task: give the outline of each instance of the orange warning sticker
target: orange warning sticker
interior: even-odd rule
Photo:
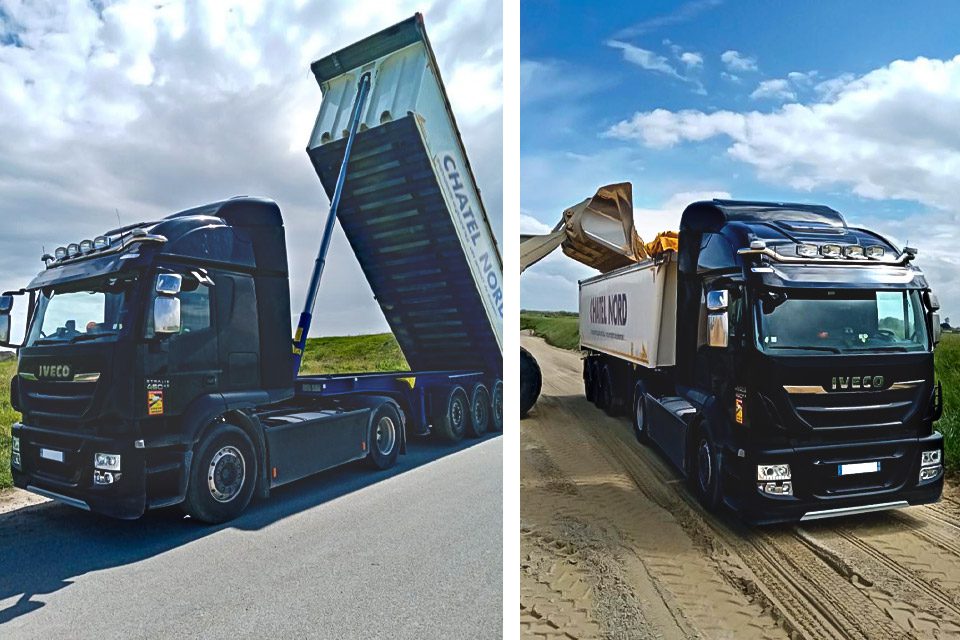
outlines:
[[[147,406],[149,415],[162,415],[164,411],[163,400],[163,390],[147,390]]]
[[[743,424],[744,420],[743,411],[743,399],[738,393],[735,399],[735,420],[737,424]]]

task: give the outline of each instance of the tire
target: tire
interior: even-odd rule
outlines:
[[[592,403],[598,408],[602,409],[601,402],[601,389],[602,385],[601,374],[601,366],[598,361],[594,360],[590,366],[591,375],[592,399]]]
[[[371,421],[369,437],[369,452],[367,458],[368,464],[374,468],[383,470],[392,467],[395,463],[398,456],[403,427],[401,417],[397,409],[393,404],[385,402],[376,409]]]
[[[646,393],[644,383],[638,381],[634,389],[632,417],[633,428],[635,436],[638,442],[646,445],[650,443],[648,428],[649,422],[645,402]]]
[[[694,449],[691,453],[692,457],[688,477],[691,481],[695,494],[702,505],[710,511],[715,511],[719,508],[721,501],[721,485],[722,460],[716,445],[708,430],[702,426],[697,431],[693,440]]]
[[[616,416],[613,381],[611,369],[608,365],[602,365],[600,371],[601,384],[599,392],[600,396],[600,407],[608,416]]]
[[[258,470],[258,462],[252,442],[245,432],[235,425],[224,423],[210,431],[196,447],[190,471],[190,476],[183,508],[192,519],[211,524],[222,523],[236,518],[248,505],[254,492]]]
[[[450,391],[439,415],[435,416],[434,421],[435,431],[440,438],[449,442],[459,442],[464,437],[469,419],[469,402],[466,392],[462,386],[455,386]]]
[[[467,425],[467,435],[471,437],[479,437],[486,433],[490,427],[491,417],[491,399],[490,394],[486,386],[481,383],[477,383],[474,387],[470,395],[470,419]]]
[[[596,391],[594,385],[592,366],[592,359],[588,357],[583,362],[583,370],[584,390],[585,398],[590,402],[595,402]]]
[[[502,380],[499,379],[495,381],[491,395],[491,411],[490,430],[494,432],[502,432],[503,428],[503,387]]]
[[[542,388],[542,373],[538,364],[534,357],[525,349],[521,347],[520,352],[520,418],[525,418],[536,403]]]

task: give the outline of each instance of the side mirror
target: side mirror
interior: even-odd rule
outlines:
[[[0,298],[0,314],[7,315],[11,313],[13,307],[14,297],[13,295],[2,295]]]
[[[942,331],[941,322],[939,313],[935,312],[931,314],[932,331],[933,345],[935,346],[939,343],[941,339]]]
[[[173,273],[161,273],[157,275],[155,290],[158,293],[168,295],[176,295],[181,291],[182,283],[182,275]]]
[[[0,316],[0,345],[6,346],[10,344],[11,332],[11,316],[7,313],[2,313]]]
[[[157,334],[168,334],[179,333],[181,329],[181,306],[180,301],[177,297],[157,296],[154,301],[153,317],[154,321],[154,332]]]
[[[933,311],[938,311],[940,308],[940,304],[937,296],[931,291],[926,292],[927,303],[928,307]]]
[[[706,304],[708,311],[714,312],[719,311],[725,311],[728,307],[729,302],[728,291],[726,290],[712,290],[707,292],[706,297]]]
[[[708,314],[707,318],[708,324],[707,330],[708,334],[708,345],[711,347],[718,347],[723,348],[727,347],[729,338],[728,329],[729,323],[728,314],[725,310],[721,312]]]

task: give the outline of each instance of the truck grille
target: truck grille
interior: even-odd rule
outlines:
[[[82,421],[88,412],[92,409],[98,382],[73,382],[28,380],[20,379],[20,384],[23,413],[29,417],[32,423],[41,426],[55,426],[63,424],[76,424]]]
[[[798,419],[809,428],[819,432],[845,432],[864,429],[881,430],[899,430],[917,417],[918,410],[925,410],[928,404],[918,401],[926,385],[917,388],[876,392],[840,392],[816,394],[788,394],[788,401]]]

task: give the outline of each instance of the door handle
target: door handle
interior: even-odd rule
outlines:
[[[216,374],[206,374],[202,383],[206,386],[215,386],[217,383],[217,378]]]

